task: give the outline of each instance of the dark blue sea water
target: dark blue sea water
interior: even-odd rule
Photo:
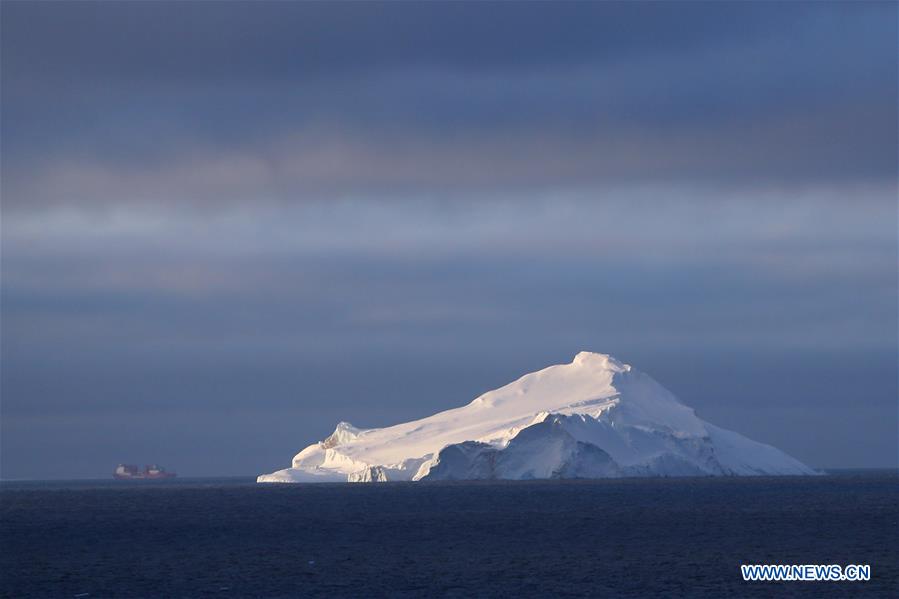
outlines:
[[[470,597],[551,596],[665,597],[844,596],[899,597],[899,478],[895,472],[865,472],[806,478],[722,478],[493,483],[268,486],[241,479],[144,482],[3,483],[0,487],[0,590],[7,597],[344,597]],[[740,563],[871,564],[871,582],[745,583],[740,576]]]

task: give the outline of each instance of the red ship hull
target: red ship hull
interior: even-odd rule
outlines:
[[[119,464],[116,468],[113,474],[114,479],[121,480],[147,480],[168,479],[176,477],[176,473],[172,472],[168,472],[164,469],[156,465],[146,466],[142,471],[136,465],[123,464]]]

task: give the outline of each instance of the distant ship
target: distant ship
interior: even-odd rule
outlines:
[[[119,464],[113,473],[113,477],[120,480],[141,479],[161,479],[174,478],[177,474],[173,472],[168,472],[163,468],[157,465],[148,465],[141,471],[137,465]]]

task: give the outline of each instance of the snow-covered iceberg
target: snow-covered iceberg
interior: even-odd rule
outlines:
[[[379,429],[359,429],[343,421],[327,439],[307,447],[293,458],[292,467],[258,477],[258,482],[371,482],[425,480],[589,478],[637,476],[773,475],[814,475],[814,470],[777,449],[707,423],[652,378],[605,354],[581,352],[568,364],[555,365],[527,375],[499,389],[485,393],[467,405],[412,422]]]

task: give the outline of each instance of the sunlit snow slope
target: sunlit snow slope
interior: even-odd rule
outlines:
[[[411,480],[589,478],[630,476],[775,475],[815,474],[813,470],[777,449],[704,422],[653,379],[606,354],[580,352],[571,363],[552,366],[527,375],[499,389],[484,394],[467,405],[419,420],[380,429],[358,429],[342,421],[330,437],[301,451],[293,458],[292,467],[258,477],[258,482],[375,482]]]

